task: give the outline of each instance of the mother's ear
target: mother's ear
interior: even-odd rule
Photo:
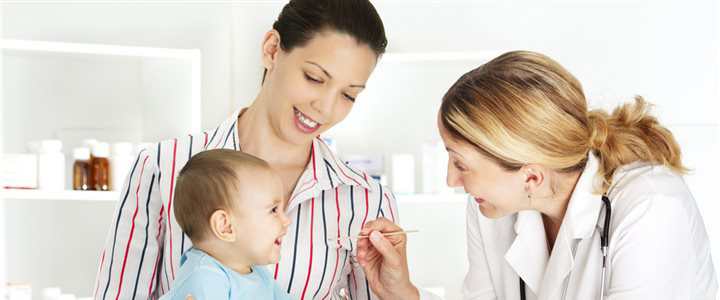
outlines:
[[[274,29],[269,30],[264,37],[261,49],[262,62],[265,68],[269,71],[273,69],[275,62],[277,53],[281,50],[280,45],[280,35],[278,31]]]

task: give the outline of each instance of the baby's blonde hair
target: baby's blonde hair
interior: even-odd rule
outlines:
[[[507,170],[516,170],[527,164],[539,164],[562,173],[580,171],[585,167],[588,152],[592,150],[599,158],[600,164],[598,174],[603,184],[599,193],[605,193],[611,185],[611,177],[618,167],[636,161],[649,161],[656,164],[664,164],[681,173],[687,170],[681,163],[681,151],[671,132],[659,124],[655,117],[649,114],[649,104],[637,95],[634,102],[617,107],[611,115],[600,109],[588,111],[586,100],[580,82],[557,62],[542,54],[528,51],[513,51],[504,54],[460,77],[444,96],[440,110],[441,124],[452,137],[468,143]]]

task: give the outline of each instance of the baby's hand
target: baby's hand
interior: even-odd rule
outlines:
[[[187,295],[185,299],[186,300],[194,300],[194,299],[191,295]]]

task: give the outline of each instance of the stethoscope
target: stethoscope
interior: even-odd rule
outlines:
[[[601,238],[602,264],[601,277],[600,294],[599,299],[602,300],[604,299],[604,291],[606,268],[606,264],[607,252],[609,240],[608,238],[609,234],[609,226],[611,215],[611,205],[607,195],[609,192],[602,195],[602,200],[604,204],[605,208],[605,214],[603,226],[601,234]],[[519,277],[520,292],[520,296],[521,300],[526,300],[526,294],[525,283],[523,279]]]

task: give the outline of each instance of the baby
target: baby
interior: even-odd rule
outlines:
[[[280,243],[290,223],[284,212],[282,182],[266,162],[253,156],[234,150],[219,149],[201,152],[191,158],[179,173],[175,190],[174,213],[179,225],[194,245],[184,253],[181,259],[181,270],[172,287],[161,299],[184,299],[189,295],[198,300],[235,299],[291,299],[289,295],[280,289],[264,267],[258,265],[274,264],[280,261]]]

